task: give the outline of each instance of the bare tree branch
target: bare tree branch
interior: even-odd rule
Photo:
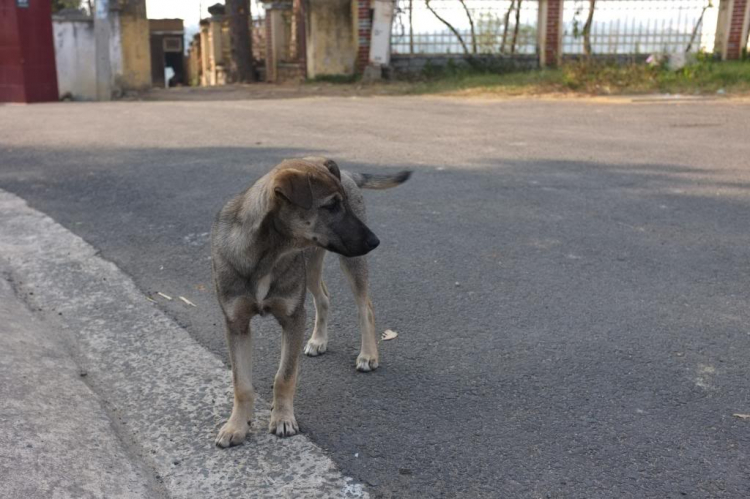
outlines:
[[[472,51],[475,55],[477,52],[477,46],[475,28],[474,22],[470,11],[466,5],[464,0],[459,0],[464,9],[470,24],[470,29],[472,40]]]
[[[697,21],[695,25],[690,39],[686,49],[684,53],[689,53],[698,31],[702,24],[705,13],[707,9],[713,7],[712,0],[708,0],[707,4],[703,9],[700,16]]]
[[[517,43],[517,41],[520,25],[520,20],[521,6],[522,0],[518,0],[518,2],[516,10],[516,14],[514,31],[511,48],[511,54],[514,54]]]
[[[594,13],[596,0],[589,0],[589,10],[587,19],[582,32],[584,40],[584,52],[587,57],[590,57],[592,52],[590,34],[593,21],[593,17]]]
[[[504,19],[504,27],[500,50],[501,55],[504,52],[507,38],[508,29],[510,18],[511,13],[515,6],[515,0],[511,0],[511,4],[505,14]]]
[[[426,7],[433,13],[433,15],[451,30],[457,38],[463,48],[466,55],[470,53],[466,44],[460,34],[448,21],[443,18],[434,10],[430,4],[430,0],[425,0]]]

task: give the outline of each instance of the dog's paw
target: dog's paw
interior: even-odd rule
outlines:
[[[369,372],[374,370],[378,368],[379,364],[377,356],[370,356],[361,354],[357,357],[356,364],[356,370],[362,372]]]
[[[271,418],[269,424],[269,432],[280,437],[286,437],[296,435],[299,431],[299,427],[293,413],[284,413],[273,410],[271,414]]]
[[[216,446],[224,448],[241,444],[245,439],[249,429],[249,424],[246,422],[241,422],[238,424],[230,420],[220,429],[215,442]]]
[[[327,348],[327,341],[321,341],[315,340],[311,338],[306,345],[304,350],[305,355],[313,357],[320,355],[326,352]]]

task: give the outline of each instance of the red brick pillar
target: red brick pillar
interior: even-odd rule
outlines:
[[[731,9],[726,49],[726,59],[739,59],[742,53],[742,50],[747,42],[748,24],[748,18],[750,14],[748,11],[749,5],[747,0],[733,0]]]
[[[266,82],[274,82],[276,79],[276,67],[273,46],[274,37],[273,36],[273,24],[270,9],[266,9],[264,22],[265,32],[265,64],[266,68],[265,79]]]
[[[369,56],[372,27],[372,10],[370,4],[370,0],[357,0],[357,9],[358,47],[356,65],[356,73],[361,74],[369,62]]]
[[[539,0],[539,7],[538,30],[539,61],[541,67],[560,65],[562,58],[562,28],[563,8],[564,0]]]

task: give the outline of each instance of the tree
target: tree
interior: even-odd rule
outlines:
[[[463,38],[457,30],[445,19],[438,14],[430,4],[430,0],[425,0],[425,4],[427,8],[432,14],[452,31],[457,38],[463,49],[465,54],[468,56],[470,52]]]
[[[518,3],[516,9],[516,14],[514,30],[511,48],[511,54],[514,54],[517,43],[518,36],[520,25],[520,20],[521,6],[522,0],[518,0]]]
[[[713,7],[712,0],[708,0],[708,3],[704,6],[700,16],[697,21],[692,32],[692,34],[688,44],[686,48],[685,53],[689,53],[691,49],[700,28],[701,28],[706,10]],[[742,45],[744,46],[748,44]]]
[[[464,0],[459,0],[465,11],[467,17],[470,24],[470,29],[472,40],[472,51],[475,55],[477,52],[477,42],[474,21],[470,11],[466,5]]]
[[[227,0],[226,5],[229,18],[229,22],[231,46],[231,54],[230,71],[235,81],[244,82],[251,82],[255,81],[255,76],[254,63],[252,55],[252,40],[250,28],[251,16],[250,0]]]
[[[56,13],[64,9],[81,9],[82,0],[52,0],[51,4],[53,13]]]
[[[503,26],[504,26],[503,30],[502,41],[500,47],[500,53],[504,53],[507,39],[507,34],[510,20],[510,16],[512,12],[515,7],[515,0],[511,0],[511,3],[509,7],[504,16]]]
[[[587,19],[585,23],[582,31],[584,44],[584,52],[587,57],[590,57],[592,52],[591,41],[590,34],[592,26],[596,0],[589,0],[589,10]]]

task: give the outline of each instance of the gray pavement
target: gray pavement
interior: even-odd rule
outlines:
[[[371,256],[373,298],[378,329],[397,329],[399,338],[382,344],[382,368],[369,375],[354,373],[357,340],[355,308],[333,258],[329,257],[326,279],[332,295],[331,342],[327,355],[303,360],[296,410],[304,435],[326,452],[343,474],[363,484],[374,497],[743,497],[750,491],[748,422],[731,415],[750,412],[750,308],[750,230],[749,105],[733,101],[609,103],[583,101],[502,101],[383,97],[375,98],[8,106],[0,108],[0,188],[13,192],[85,240],[132,278],[136,286],[205,348],[227,361],[220,315],[211,290],[207,240],[211,219],[223,202],[284,157],[314,153],[333,156],[344,169],[377,172],[413,167],[415,176],[399,189],[368,194],[370,224],[383,243]],[[267,400],[278,359],[279,333],[272,321],[257,321],[255,379],[259,394]],[[189,298],[197,307],[158,298],[158,292]],[[215,417],[200,437],[208,443]],[[255,452],[251,441],[234,455]]]
[[[8,278],[7,266],[0,260],[0,385],[0,476],[2,480],[2,497],[15,498],[72,497],[83,498],[151,498],[166,497],[149,469],[129,454],[117,435],[102,401],[84,382],[86,372],[75,362],[75,339],[65,339],[58,322],[51,318],[43,319],[37,314],[33,314],[15,293]]]
[[[19,485],[10,497],[148,497],[154,495],[134,480],[157,483],[166,496],[174,498],[225,497],[282,498],[355,498],[368,497],[361,484],[343,476],[323,451],[304,437],[281,441],[267,432],[269,406],[260,400],[247,447],[239,452],[216,449],[213,438],[230,408],[230,375],[219,360],[199,345],[181,327],[158,310],[117,267],[98,256],[96,250],[46,216],[28,207],[20,198],[0,190],[0,250],[12,275],[16,296],[24,297],[38,314],[50,316],[55,320],[33,325],[27,311],[19,324],[14,314],[25,314],[20,302],[10,295],[5,309],[11,322],[9,331],[1,330],[10,347],[10,366],[4,373],[10,382],[6,398],[10,410],[3,420],[3,443],[12,443],[4,457],[10,467],[0,469],[0,481]],[[117,434],[139,471],[135,477],[111,437],[106,439],[106,431]],[[92,393],[75,394],[70,379],[83,373]],[[78,366],[75,370],[65,360],[61,342],[68,338]],[[38,484],[24,484],[25,473],[45,478]],[[94,409],[93,391],[107,410]]]

